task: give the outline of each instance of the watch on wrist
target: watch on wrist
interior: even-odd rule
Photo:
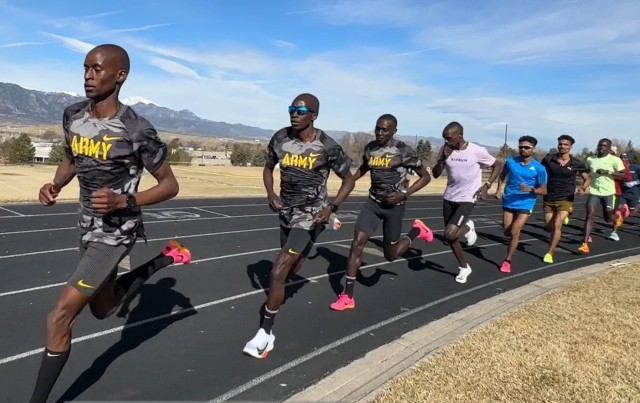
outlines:
[[[329,206],[332,212],[332,213],[336,213],[338,210],[338,205],[333,203],[331,203],[327,206]]]
[[[490,182],[485,182],[485,187],[486,185],[487,189],[491,189],[492,185],[492,183]]]
[[[133,210],[138,208],[138,205],[136,200],[135,195],[129,194],[127,194],[126,199],[126,205],[127,209],[131,209]]]

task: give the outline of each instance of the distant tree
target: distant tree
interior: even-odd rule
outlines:
[[[346,154],[352,159],[353,165],[358,166],[360,165],[364,151],[364,147],[374,138],[372,134],[364,132],[350,133],[346,132],[343,136],[339,143],[343,149]]]
[[[514,149],[510,147],[506,144],[504,144],[500,149],[499,153],[499,157],[505,158],[512,157],[518,155],[518,152]]]
[[[428,161],[432,153],[432,148],[431,143],[427,140],[420,139],[418,142],[415,150],[417,155],[423,162]]]
[[[12,145],[12,143],[16,140],[12,138],[8,138],[0,142],[0,158],[4,160],[8,160],[11,151]]]
[[[9,162],[14,164],[27,163],[33,162],[35,155],[35,148],[32,143],[30,137],[26,133],[22,133],[15,141],[13,141],[9,156]]]
[[[192,157],[189,153],[185,151],[183,146],[178,138],[173,138],[167,145],[168,151],[167,162],[172,163],[191,163]]]
[[[58,134],[53,130],[49,129],[44,132],[44,133],[40,135],[41,138],[45,140],[50,140],[54,139],[58,137]]]
[[[584,147],[579,154],[576,155],[577,158],[583,161],[583,162],[587,160],[587,158],[595,155],[595,153],[588,148],[586,147]]]
[[[53,165],[58,165],[64,160],[65,156],[64,146],[62,142],[61,142],[54,144],[49,154],[49,158],[47,163]]]
[[[251,165],[253,166],[264,167],[266,163],[266,157],[267,153],[265,149],[259,148],[254,152],[252,159],[251,160]]]
[[[251,163],[253,156],[253,152],[250,146],[246,144],[238,143],[234,143],[232,147],[231,156],[230,161],[232,165],[237,166],[247,166],[247,164]]]

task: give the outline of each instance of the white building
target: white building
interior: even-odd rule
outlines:
[[[45,163],[48,161],[50,153],[53,147],[54,143],[50,142],[35,142],[31,144],[33,144],[35,151],[34,162],[39,163]]]

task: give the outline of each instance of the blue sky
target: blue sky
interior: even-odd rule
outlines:
[[[442,128],[453,119],[464,125],[467,139],[490,145],[501,145],[507,122],[511,146],[523,134],[534,135],[545,149],[554,145],[558,134],[567,133],[577,138],[576,148],[594,148],[600,137],[635,139],[640,132],[634,123],[640,109],[640,0],[534,1],[412,1],[406,0],[242,1],[159,1],[59,2],[0,0],[0,80],[40,90],[83,93],[82,66],[85,52],[100,43],[117,43],[129,50],[133,68],[120,96],[146,98],[157,104],[179,110],[188,109],[207,119],[252,125],[274,130],[289,124],[286,107],[299,92],[316,93],[322,104],[317,126],[329,130],[371,131],[379,114],[392,113],[398,118],[400,134],[440,137]]]

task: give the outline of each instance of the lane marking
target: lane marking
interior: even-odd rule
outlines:
[[[16,215],[17,216],[22,217],[26,216],[25,215],[15,211],[9,209],[4,207],[0,206],[0,209]]]
[[[216,212],[207,210],[203,208],[199,207],[192,207],[192,209],[193,209],[204,212],[212,214],[216,214],[223,217],[232,217],[232,216]]]

